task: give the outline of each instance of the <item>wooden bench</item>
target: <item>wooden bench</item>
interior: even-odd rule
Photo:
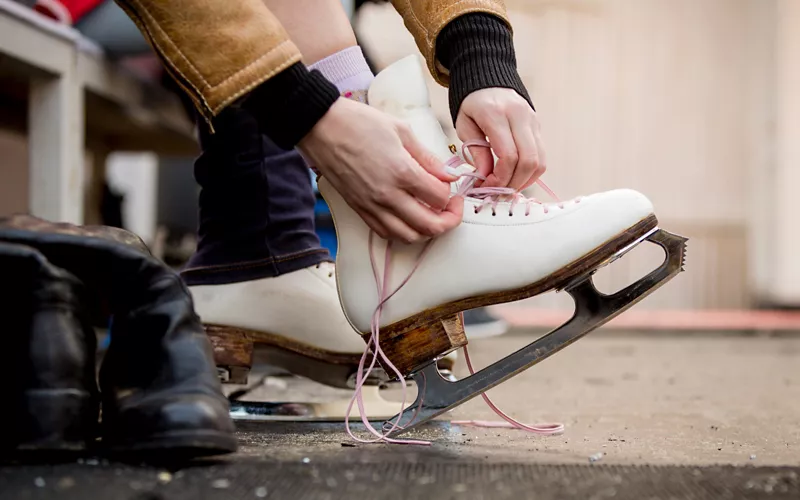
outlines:
[[[85,165],[84,153],[88,149],[92,153],[94,172],[93,179],[101,178],[107,154],[114,151],[149,151],[163,155],[195,155],[197,148],[193,126],[176,95],[154,82],[148,82],[108,60],[100,47],[73,29],[44,17],[25,6],[8,0],[0,0],[0,128],[27,133],[29,153],[29,209],[32,214],[49,220],[84,223],[85,191],[84,187]],[[0,183],[3,175],[0,167]]]

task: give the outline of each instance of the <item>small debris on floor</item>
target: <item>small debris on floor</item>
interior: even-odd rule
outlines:
[[[602,459],[604,455],[604,453],[600,452],[589,456],[589,462],[594,462],[598,461]]]
[[[302,459],[302,463],[306,464],[310,463],[310,459],[311,458],[305,457]]]
[[[266,377],[263,382],[264,386],[280,390],[287,390],[287,383],[285,380],[275,377]]]
[[[421,485],[426,485],[433,484],[436,482],[436,478],[430,475],[423,475],[419,477],[418,477],[416,481],[416,484]]]
[[[214,480],[211,484],[212,488],[219,489],[226,489],[230,487],[230,481],[227,479],[216,479],[218,480]]]
[[[264,498],[266,497],[268,492],[267,488],[262,486],[255,489],[255,496],[259,498]]]
[[[71,477],[62,477],[58,482],[56,486],[57,489],[64,490],[72,488],[76,484],[74,479]]]
[[[356,445],[352,443],[350,443],[342,442],[341,445],[343,447],[356,447]]]
[[[749,458],[751,459],[749,460],[754,460],[756,459],[756,455],[755,454],[751,454]]]
[[[45,486],[46,484],[45,480],[41,477],[36,477],[34,481],[34,485],[37,487],[41,488]]]
[[[85,461],[86,465],[95,466],[99,465],[99,460],[92,458],[93,459],[88,459]]]
[[[169,483],[172,479],[172,474],[166,471],[163,471],[158,474],[158,481],[163,484]]]

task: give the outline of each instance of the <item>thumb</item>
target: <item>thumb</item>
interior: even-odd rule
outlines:
[[[399,128],[399,134],[404,147],[412,157],[422,168],[435,177],[440,180],[449,183],[457,181],[458,177],[447,172],[444,163],[417,139],[409,128],[404,126]]]

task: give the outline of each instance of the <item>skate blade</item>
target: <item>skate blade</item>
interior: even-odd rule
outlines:
[[[399,418],[400,425],[389,435],[397,436],[452,409],[509,379],[549,357],[611,320],[637,303],[684,270],[686,238],[667,232],[656,227],[636,241],[620,250],[593,269],[570,281],[561,288],[572,296],[575,303],[575,311],[571,319],[556,329],[525,347],[501,359],[470,376],[454,382],[446,380],[440,375],[433,362],[411,375],[418,388],[418,396],[414,403],[400,413],[385,421],[374,423],[375,428],[387,433]],[[597,291],[591,278],[598,268],[609,264],[620,257],[645,240],[661,246],[666,254],[664,262],[657,268],[638,281],[613,294],[607,295]]]
[[[265,402],[252,402],[234,401],[230,402],[230,415],[232,419],[242,421],[274,421],[297,422],[343,422],[350,399],[322,403],[284,402],[269,403]],[[380,388],[376,386],[363,386],[362,391],[365,409],[369,419],[375,420],[384,420],[397,413],[400,402],[385,400],[380,394]],[[360,421],[359,408],[354,404],[350,414],[351,421]]]

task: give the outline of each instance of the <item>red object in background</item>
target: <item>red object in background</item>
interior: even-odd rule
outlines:
[[[106,0],[38,0],[34,8],[38,12],[46,16],[64,23],[71,25],[75,23]]]

